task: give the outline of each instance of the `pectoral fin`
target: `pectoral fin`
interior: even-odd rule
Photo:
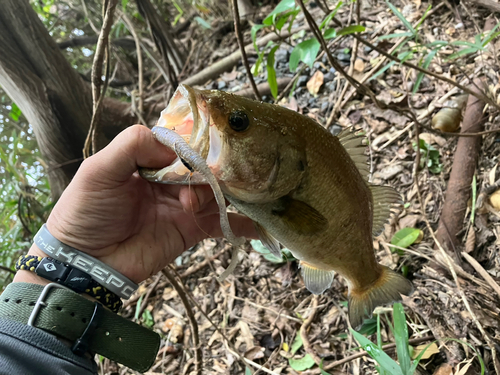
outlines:
[[[300,261],[301,272],[304,283],[306,287],[311,293],[315,294],[319,294],[323,293],[326,289],[330,288],[334,278],[335,272],[333,271],[318,269],[306,263],[307,262]]]
[[[304,235],[313,235],[326,229],[328,225],[328,220],[318,211],[306,203],[292,198],[287,195],[279,200],[271,212],[275,216],[280,217],[283,221],[293,232]]]
[[[279,241],[278,241],[268,233],[266,229],[264,228],[258,223],[254,221],[254,224],[256,229],[259,236],[260,241],[269,249],[272,254],[278,258],[282,258]]]

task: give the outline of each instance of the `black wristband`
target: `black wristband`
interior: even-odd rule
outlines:
[[[85,293],[94,298],[112,311],[117,313],[122,306],[122,300],[115,294],[96,282],[90,275],[69,265],[53,259],[49,257],[41,257],[30,255],[22,255],[16,263],[15,270],[26,270],[34,272],[39,276],[45,279],[65,286],[78,293]]]

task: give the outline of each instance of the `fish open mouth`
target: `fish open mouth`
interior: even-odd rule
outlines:
[[[220,140],[215,127],[210,127],[210,116],[206,99],[202,92],[185,85],[179,85],[168,105],[163,111],[155,127],[163,127],[174,131],[184,139],[188,143],[191,148],[210,164],[214,164],[220,153]],[[205,184],[206,180],[200,173],[193,171],[189,164],[189,160],[185,160],[178,157],[172,164],[162,169],[150,169],[142,168],[140,171],[141,176],[146,179],[151,181],[172,184]]]

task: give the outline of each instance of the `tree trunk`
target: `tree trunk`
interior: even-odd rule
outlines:
[[[49,167],[47,171],[53,198],[58,198],[75,173],[82,159],[82,151],[92,114],[92,103],[90,87],[71,66],[47,31],[27,0],[2,0],[0,15],[0,84],[6,92],[21,110],[32,126],[42,155]],[[101,148],[106,144],[120,131],[134,122],[135,118],[130,112],[130,105],[113,99],[106,99],[102,118],[98,128],[99,137],[98,143]]]

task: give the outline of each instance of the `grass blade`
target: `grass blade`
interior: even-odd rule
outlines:
[[[394,333],[398,359],[403,375],[411,375],[410,371],[411,365],[411,359],[409,351],[408,331],[404,309],[401,303],[395,303],[393,307]]]
[[[410,23],[396,7],[388,1],[386,1],[386,2],[388,6],[391,10],[400,20],[404,25],[412,34],[414,36],[416,36],[416,31]]]
[[[354,330],[350,329],[351,332],[356,340],[371,357],[380,365],[381,369],[387,372],[392,375],[403,375],[401,369],[397,363],[391,358],[381,349],[365,337]]]

